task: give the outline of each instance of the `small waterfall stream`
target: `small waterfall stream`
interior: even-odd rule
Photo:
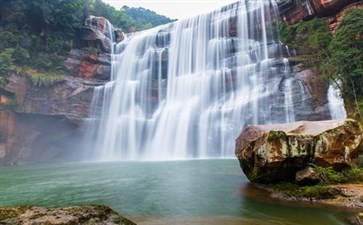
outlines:
[[[340,97],[339,90],[334,88],[332,85],[330,85],[328,91],[328,96],[329,108],[331,115],[332,119],[339,119],[346,118],[346,111],[345,111],[343,99]]]
[[[93,154],[88,154],[88,158],[96,160],[153,160],[222,157],[232,157],[234,153],[234,139],[247,123],[260,124],[291,122],[302,118],[293,108],[302,108],[305,104],[302,100],[306,94],[300,83],[292,75],[287,60],[281,56],[281,44],[273,35],[272,28],[278,20],[278,10],[275,1],[257,0],[255,1],[241,1],[210,13],[197,16],[193,18],[172,23],[134,34],[115,46],[112,55],[112,70],[111,81],[104,86],[95,89],[93,105],[92,123],[88,137],[92,142]]]

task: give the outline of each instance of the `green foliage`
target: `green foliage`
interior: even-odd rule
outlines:
[[[35,86],[42,87],[48,87],[53,85],[62,81],[64,81],[65,76],[61,74],[52,74],[52,75],[44,73],[38,72],[37,72],[30,75],[29,75],[32,82]]]
[[[152,28],[152,27],[168,23],[173,21],[175,21],[165,16],[160,15],[156,13],[153,11],[140,7],[137,8],[124,6],[122,9],[124,12],[136,22],[136,27],[138,30],[142,30]]]
[[[7,79],[3,76],[0,75],[0,87],[6,85],[7,81]]]
[[[343,195],[343,193],[339,190],[331,187],[327,185],[321,184],[316,185],[312,186],[305,186],[301,187],[295,184],[289,183],[281,183],[279,184],[273,185],[272,189],[273,188],[277,190],[285,196],[290,197],[299,198],[320,199],[329,199],[334,198],[339,195]]]
[[[17,70],[18,73],[22,73],[28,76],[34,85],[40,87],[48,87],[60,82],[64,81],[66,75],[65,75],[61,73],[47,73],[32,69],[33,68],[25,67],[18,67]]]
[[[286,44],[294,48],[299,50],[300,54],[305,55],[305,66],[312,68],[319,74],[321,79],[330,79],[335,86],[340,90],[341,94],[349,108],[351,108],[356,112],[348,112],[348,116],[353,117],[359,120],[363,119],[363,108],[361,104],[363,101],[363,82],[361,82],[363,74],[363,9],[347,9],[344,14],[334,33],[329,32],[327,24],[324,18],[320,19],[315,19],[308,21],[301,21],[294,25],[288,26],[282,26],[281,35],[281,40]]]
[[[153,27],[153,24],[152,23],[148,23],[146,24],[140,28],[140,30],[144,30],[149,29]]]
[[[334,73],[332,73],[331,78],[338,81],[337,83],[342,93],[343,98],[347,100],[347,102],[354,102],[359,115],[363,117],[363,113],[358,105],[359,100],[363,99],[363,84],[362,80],[363,74],[363,9],[348,9],[343,16],[335,32],[332,40],[329,46],[329,51],[331,58],[331,62],[334,69]]]
[[[282,29],[281,34],[281,41],[293,48],[298,49],[303,47],[308,48],[311,53],[316,53],[327,48],[330,42],[331,38],[331,34],[327,28],[327,24],[324,18],[315,18],[309,21],[300,21],[296,24],[288,26],[284,25],[280,28]]]
[[[343,176],[342,181],[348,183],[346,182],[353,183],[354,183],[362,181],[363,170],[358,168],[354,168],[345,170],[342,172]]]
[[[12,63],[13,61],[12,57],[15,50],[14,48],[7,48],[0,52],[0,76],[2,79],[0,80],[4,80],[14,69],[14,67]]]
[[[321,180],[326,183],[331,184],[342,182],[343,178],[342,174],[335,171],[334,170],[332,167],[315,167],[314,169],[317,173]]]
[[[12,57],[15,63],[19,64],[23,64],[27,62],[30,57],[29,54],[28,50],[24,48],[20,47],[18,47],[18,49],[17,47],[13,53]]]
[[[15,35],[11,32],[7,31],[4,31],[0,33],[0,48],[2,49],[11,47],[16,45],[17,43],[17,36]]]
[[[318,166],[313,169],[317,172],[317,173],[322,182],[323,182],[327,184],[346,183],[353,183],[360,182],[362,178],[363,170],[355,167],[344,169],[344,170],[340,172],[336,171],[331,167],[318,167]]]
[[[83,19],[81,15],[82,0],[34,0],[30,1],[24,0],[3,1],[2,4],[0,30],[4,30],[0,36],[0,68],[1,72],[0,77],[0,84],[5,84],[7,75],[14,70],[14,68],[20,65],[30,66],[35,70],[45,72],[59,73],[63,70],[61,64],[72,47],[75,35],[75,31],[80,27]],[[13,18],[20,16],[18,19]]]
[[[29,76],[33,83],[37,86],[48,86],[63,80],[65,72],[62,65],[70,50],[74,47],[75,43],[79,43],[77,32],[80,30],[85,18],[90,15],[101,16],[107,19],[115,26],[127,31],[130,27],[134,27],[136,23],[133,19],[128,16],[124,10],[117,10],[109,5],[99,0],[1,0],[0,27],[0,85],[6,85],[8,75],[17,68],[24,67],[28,69],[23,72]],[[155,25],[170,22],[170,19],[159,15],[151,11],[143,9],[147,14],[144,19],[139,15],[138,19],[141,19],[138,23],[139,29],[148,29]],[[147,18],[155,18],[150,22]],[[159,22],[155,22],[158,18]]]
[[[107,4],[106,4],[100,0],[95,0],[94,2],[90,4],[89,13],[96,16],[101,16],[107,18],[110,22],[112,24],[116,27],[122,28],[123,30],[127,31],[130,27],[135,26],[134,22],[131,18],[127,16],[125,12],[121,10],[117,10],[113,7]]]

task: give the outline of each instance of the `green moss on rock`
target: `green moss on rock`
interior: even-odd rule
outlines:
[[[0,208],[0,224],[12,225],[21,224],[34,224],[51,225],[56,224],[61,225],[76,225],[80,224],[91,225],[100,225],[104,224],[111,225],[134,225],[135,223],[123,217],[107,206],[103,205],[89,205],[85,206],[77,206],[61,208],[46,208],[34,206],[24,206],[4,207]]]
[[[332,199],[337,197],[338,196],[344,196],[343,192],[340,190],[324,184],[320,184],[311,186],[304,186],[302,187],[295,184],[289,183],[280,183],[272,186],[270,186],[284,196],[289,198],[291,197],[299,199],[302,198],[307,198],[311,200],[314,199]]]
[[[363,133],[359,126],[357,121],[347,119],[339,121],[334,120],[330,121],[322,121],[310,122],[304,121],[286,124],[248,126],[240,135],[236,141],[236,155],[239,160],[242,169],[250,181],[258,183],[268,183],[285,181],[290,182],[294,182],[296,173],[304,169],[312,163],[321,167],[331,167],[332,170],[341,172],[346,169],[351,169],[359,154],[362,150],[361,146],[363,143]],[[345,176],[349,181],[355,174],[351,171]],[[328,177],[324,182],[328,182]]]

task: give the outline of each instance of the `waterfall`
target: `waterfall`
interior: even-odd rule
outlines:
[[[296,81],[281,54],[281,45],[272,29],[278,21],[279,15],[275,1],[257,0],[255,1],[240,1],[216,11],[133,34],[113,48],[111,81],[95,91],[94,97],[97,110],[93,114],[97,118],[90,128],[93,132],[90,136],[93,151],[89,151],[88,158],[96,160],[153,160],[222,157],[232,157],[234,153],[234,140],[246,124],[262,124],[292,122],[297,118],[294,108],[302,106],[301,96],[306,94]],[[300,99],[295,103],[294,98]]]
[[[329,108],[331,115],[332,119],[341,119],[346,118],[346,111],[345,111],[343,99],[340,97],[339,90],[334,88],[332,85],[330,85],[328,91],[328,96]]]

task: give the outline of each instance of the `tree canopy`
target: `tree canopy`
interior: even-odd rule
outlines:
[[[77,45],[77,37],[78,32],[83,25],[84,19],[90,15],[101,16],[109,20],[114,26],[122,29],[127,32],[132,27],[136,27],[139,29],[145,29],[171,21],[151,11],[143,9],[146,13],[144,19],[142,14],[138,14],[138,22],[131,17],[122,9],[118,10],[100,0],[1,0],[0,9],[0,84],[5,82],[6,76],[19,67],[30,67],[34,71],[46,73],[50,72],[55,73],[64,72],[61,64],[67,56],[69,51]]]
[[[147,29],[156,26],[168,23],[174,21],[176,21],[164,16],[160,15],[153,11],[141,7],[137,7],[139,8],[125,6],[121,8],[126,14],[127,15],[135,21],[136,28],[139,30]]]

